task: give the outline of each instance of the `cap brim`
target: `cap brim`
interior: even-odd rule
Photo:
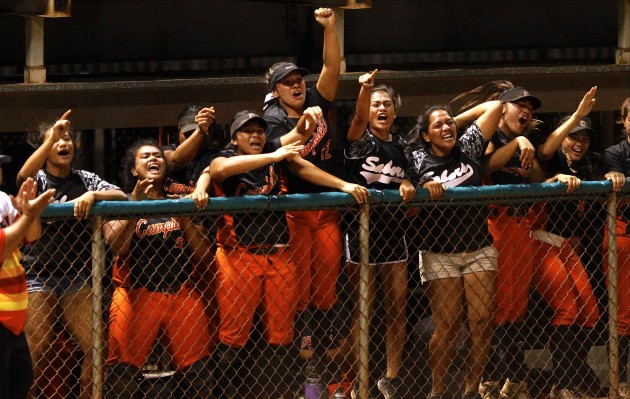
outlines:
[[[291,73],[296,72],[300,73],[302,76],[306,76],[309,72],[307,69],[298,67],[294,67],[296,68],[291,68],[283,70],[279,72],[274,76],[270,82],[270,87],[273,89],[277,83],[278,83]]]
[[[193,131],[198,128],[198,124],[194,123],[190,124],[188,124],[183,126],[180,130],[181,133],[185,134]]]
[[[242,128],[243,126],[252,121],[256,121],[260,123],[263,127],[265,130],[267,127],[267,123],[263,117],[259,116],[248,117],[245,115],[238,120],[234,122],[230,129],[230,135],[232,136]]]
[[[571,130],[572,131],[568,134],[572,134],[577,133],[581,131],[587,131],[591,137],[596,138],[598,137],[598,133],[593,129],[589,127],[579,126]]]

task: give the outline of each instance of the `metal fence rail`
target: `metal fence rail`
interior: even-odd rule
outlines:
[[[31,334],[28,345],[46,349],[35,359],[38,391],[43,398],[79,397],[81,382],[94,398],[115,397],[116,364],[120,363],[120,345],[138,342],[152,347],[133,383],[133,397],[205,397],[248,398],[308,397],[316,390],[359,397],[382,397],[377,383],[387,374],[395,374],[400,398],[427,397],[436,379],[432,372],[442,355],[447,356],[447,397],[461,397],[477,342],[489,341],[481,391],[508,386],[504,379],[522,379],[532,397],[545,397],[570,378],[570,388],[592,397],[616,397],[620,379],[619,354],[618,309],[618,298],[630,297],[630,292],[616,293],[625,276],[617,270],[630,268],[630,260],[617,241],[624,220],[622,206],[629,189],[613,195],[609,181],[586,182],[571,195],[561,183],[448,189],[440,200],[431,201],[422,189],[412,203],[402,205],[397,191],[372,191],[369,203],[359,207],[348,194],[335,193],[215,198],[200,212],[189,199],[133,202],[114,201],[96,203],[91,212],[92,241],[87,246],[74,236],[61,237],[69,257],[89,253],[92,262],[83,266],[91,293],[91,378],[81,377],[81,359],[86,359],[84,344],[78,343],[63,301],[59,300],[53,334]],[[156,281],[155,270],[176,270],[179,260],[163,267],[162,248],[146,248],[156,252],[142,273],[129,280],[129,266],[115,261],[116,255],[103,236],[102,225],[130,219],[140,228],[140,219],[166,218],[160,228],[147,232],[165,237],[180,226],[178,217],[192,217],[193,222],[204,227],[212,244],[210,261],[194,263],[190,279],[172,292],[170,275],[149,293],[202,304],[207,331],[203,331],[208,360],[196,353],[183,353],[182,344],[195,348],[199,341],[190,325],[173,326],[165,309],[167,301],[138,310],[133,298],[140,285],[129,281]],[[451,305],[455,352],[436,353],[440,324],[431,316],[437,305],[428,299],[435,297],[424,280],[429,266],[437,263],[428,250],[453,232],[470,231],[469,220],[487,220],[498,255],[498,270],[489,287],[474,294],[491,299],[490,308],[476,307],[477,297],[469,297],[459,306]],[[303,274],[304,252],[315,238],[293,235],[289,248],[221,248],[216,253],[215,232],[223,233],[223,215],[265,223],[242,226],[249,233],[268,234],[278,227],[270,214],[326,210],[338,215],[342,235],[318,236],[326,248],[343,248],[344,252],[312,253],[312,257],[339,265],[338,274],[321,277],[333,285],[334,304],[301,308],[295,291]],[[509,262],[530,267],[529,275],[514,276],[526,300],[524,313],[501,321],[498,315],[509,303],[502,272]],[[72,203],[50,205],[41,217],[44,225],[74,224]],[[554,233],[569,218],[575,218],[575,240],[558,240]],[[247,332],[230,330],[225,321],[253,310],[254,318],[241,326]],[[227,270],[236,264],[253,277],[244,285],[234,282]],[[393,259],[404,262],[406,285],[396,284]],[[511,375],[517,350],[522,351],[524,376]],[[145,326],[137,321],[159,324],[159,330],[141,341]],[[575,359],[582,355],[587,347],[588,370],[584,373]],[[204,371],[212,375],[211,387],[196,385]],[[479,286],[474,273],[464,278],[464,287]],[[403,319],[402,344],[394,328]],[[571,338],[561,345],[554,341],[558,333]],[[318,358],[316,345],[325,345],[324,357]],[[310,292],[312,306],[321,293]],[[201,371],[192,366],[203,359]],[[476,338],[477,330],[491,332]],[[130,308],[137,320],[126,317]],[[273,276],[290,271],[277,281]],[[158,313],[167,319],[155,322]],[[58,280],[64,271],[52,273]],[[187,320],[181,312],[174,318]]]

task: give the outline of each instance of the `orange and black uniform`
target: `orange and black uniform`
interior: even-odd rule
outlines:
[[[503,352],[504,366],[495,366],[493,370],[488,370],[490,380],[498,380],[506,376],[513,382],[521,382],[525,377],[524,352],[520,337],[524,319],[527,309],[530,288],[534,266],[534,243],[528,232],[538,224],[537,207],[530,204],[516,204],[508,206],[492,205],[491,215],[488,219],[488,228],[493,238],[494,247],[498,252],[494,323],[498,346],[503,349],[494,353]],[[526,184],[529,170],[521,168],[520,153],[516,152],[504,166],[490,175],[488,184]],[[510,140],[499,128],[492,139],[495,151],[507,144]],[[534,136],[525,135],[535,146],[539,144]],[[498,363],[494,358],[488,364],[488,368]]]
[[[294,210],[286,212],[290,234],[290,250],[298,268],[297,281],[298,304],[297,311],[302,312],[311,306],[313,314],[307,322],[310,326],[311,343],[316,355],[312,357],[312,362],[316,363],[326,354],[326,349],[331,343],[329,338],[333,315],[330,311],[337,302],[337,281],[340,271],[342,252],[342,236],[339,215],[336,210]],[[326,172],[334,174],[334,158],[341,159],[342,155],[333,154],[333,135],[330,114],[331,102],[322,97],[315,85],[307,89],[304,107],[318,106],[323,110],[324,119],[318,122],[314,132],[301,151],[301,156]],[[267,140],[279,138],[292,130],[296,125],[299,118],[290,118],[282,106],[276,100],[265,111],[264,118],[268,125],[266,129]],[[289,193],[320,193],[330,189],[309,183],[288,172],[284,189]],[[300,324],[305,320],[299,319]]]
[[[617,245],[617,260],[618,320],[619,350],[619,382],[627,382],[628,363],[630,356],[630,227],[630,206],[626,205],[619,209],[616,223]],[[630,177],[630,144],[626,138],[621,142],[606,149],[603,154],[604,172],[618,172]],[[605,275],[608,276],[608,267],[606,254],[608,250],[607,230],[603,245]]]
[[[216,280],[218,305],[220,316],[219,341],[225,345],[238,348],[243,347],[247,341],[253,324],[254,314],[261,303],[264,308],[265,337],[271,345],[286,345],[293,340],[293,324],[297,301],[296,265],[286,248],[289,242],[289,232],[284,211],[241,213],[222,216],[218,227],[216,260],[218,268]],[[229,177],[214,187],[219,196],[277,195],[281,193],[279,170],[279,165],[274,163],[240,174]],[[237,156],[234,148],[229,148],[216,155],[227,158]],[[271,140],[265,148],[265,152],[271,152],[279,147],[279,140]]]
[[[206,397],[213,388],[206,383],[211,372],[204,363],[210,356],[210,342],[209,325],[200,296],[190,280],[193,267],[187,240],[179,223],[175,218],[164,216],[149,216],[137,220],[128,253],[124,259],[117,258],[119,286],[115,288],[110,309],[108,352],[107,365],[113,367],[124,365],[133,366],[135,372],[143,366],[148,357],[160,331],[163,331],[174,366],[188,378],[190,383],[210,391],[196,391],[197,397]],[[129,388],[122,386],[124,398],[134,394]],[[114,387],[111,397],[116,397],[116,381],[111,381]],[[127,381],[112,373],[112,380]]]
[[[597,217],[598,203],[585,200],[573,200],[564,202],[551,202],[546,204],[548,217],[543,229],[533,231],[531,236],[543,238],[534,240],[534,257],[537,261],[534,267],[533,284],[553,312],[549,328],[549,344],[554,365],[554,374],[558,380],[557,387],[564,388],[586,388],[588,384],[578,380],[589,374],[590,370],[586,360],[592,344],[589,334],[599,321],[599,309],[592,283],[598,283],[591,278],[599,275],[596,270],[588,272],[582,260],[589,257],[579,245],[585,235],[591,240],[599,241],[597,236],[601,236],[603,231],[594,231],[590,226]],[[586,153],[581,160],[568,163],[566,155],[560,147],[547,164],[547,177],[553,177],[558,174],[573,175],[583,181],[596,180],[603,176],[601,155],[591,152]]]

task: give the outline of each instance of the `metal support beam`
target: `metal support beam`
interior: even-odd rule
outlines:
[[[26,18],[26,60],[24,72],[24,83],[46,83],[46,69],[44,65],[44,19],[39,16],[30,16]]]
[[[618,38],[618,45],[616,57],[616,64],[630,64],[630,0],[619,0],[619,10],[620,16]]]
[[[344,19],[344,9],[335,9],[335,27],[337,32],[339,43],[340,53],[341,59],[340,72],[345,73],[347,69],[346,68],[345,48],[344,43],[345,43],[344,34],[344,28],[345,24]]]

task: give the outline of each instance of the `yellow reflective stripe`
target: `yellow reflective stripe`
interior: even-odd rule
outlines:
[[[20,293],[18,294],[0,294],[0,311],[18,311],[25,310],[28,305],[28,293]]]

